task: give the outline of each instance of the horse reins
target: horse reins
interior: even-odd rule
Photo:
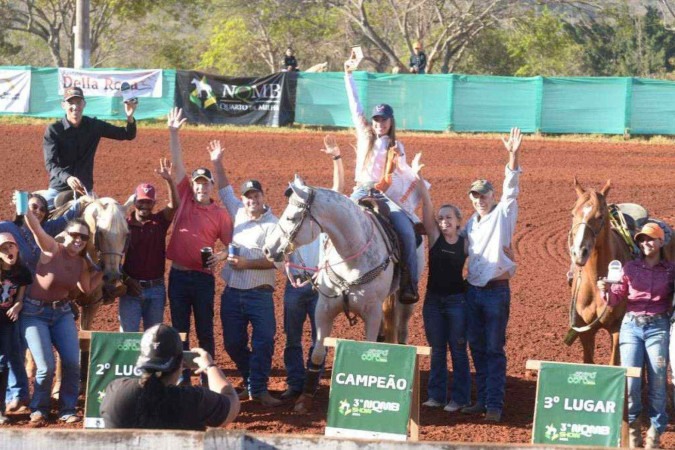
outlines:
[[[312,268],[304,266],[295,265],[288,262],[285,263],[289,280],[294,287],[296,286],[295,282],[292,278],[289,268],[292,267],[315,271],[315,276],[309,279],[314,289],[326,298],[343,298],[343,311],[351,327],[357,323],[357,318],[355,314],[350,313],[348,299],[348,295],[353,287],[370,282],[386,269],[390,261],[390,257],[388,257],[379,265],[355,280],[351,281],[347,281],[336,273],[331,267],[354,259],[362,255],[373,242],[375,233],[373,220],[375,220],[372,216],[368,216],[371,224],[371,236],[364,245],[354,254],[336,263],[330,265],[327,260],[323,267]],[[307,201],[297,201],[293,197],[289,197],[289,204],[294,206],[302,210],[301,218],[288,233],[282,229],[284,237],[287,241],[287,251],[289,246],[293,249],[293,241],[297,236],[304,221],[308,217],[319,226],[321,232],[324,232],[323,228],[316,218],[311,214],[311,208],[315,195],[315,191],[310,187]],[[339,293],[332,295],[326,294],[320,290],[316,277],[321,270],[325,270],[330,281],[340,289]],[[304,286],[305,282],[299,286]]]
[[[582,273],[583,267],[579,267],[576,279],[576,288],[572,294],[569,317],[570,325],[570,329],[575,331],[577,333],[583,333],[593,329],[595,325],[603,319],[608,309],[608,304],[605,298],[605,306],[602,311],[591,323],[581,327],[574,326],[574,322],[576,311],[576,306],[581,283]],[[605,225],[606,220],[604,213],[601,217],[601,222],[596,232],[587,221],[582,221],[574,225],[570,230],[568,234],[568,247],[571,252],[572,244],[572,239],[575,233],[574,232],[579,226],[586,225],[593,235],[594,243],[600,233]]]

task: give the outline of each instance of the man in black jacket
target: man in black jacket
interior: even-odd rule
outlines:
[[[46,169],[49,173],[49,188],[44,196],[48,201],[50,208],[54,206],[54,200],[61,192],[72,191],[81,194],[91,191],[93,187],[93,176],[94,160],[98,144],[101,138],[108,138],[118,140],[133,140],[136,135],[136,123],[133,115],[137,106],[137,102],[124,102],[127,119],[126,127],[118,127],[97,119],[84,116],[83,112],[86,105],[82,89],[78,87],[65,88],[62,106],[66,114],[62,119],[48,126],[45,132],[43,140],[43,149]]]

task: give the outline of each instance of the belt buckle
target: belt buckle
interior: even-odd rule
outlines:
[[[61,306],[60,303],[62,301],[55,301],[51,302],[51,305],[52,309],[55,309]]]
[[[635,321],[638,326],[643,327],[648,324],[651,323],[651,319],[649,316],[645,315],[637,315],[639,316],[635,316]]]

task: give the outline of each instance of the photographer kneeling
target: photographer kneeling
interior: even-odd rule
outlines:
[[[183,366],[183,347],[178,331],[166,325],[161,324],[149,328],[143,335],[141,342],[141,352],[136,365],[143,373],[140,379],[127,378],[117,379],[108,385],[100,409],[106,428],[184,429],[189,430],[205,430],[206,426],[217,427],[232,422],[239,412],[240,406],[237,394],[222,372],[215,364],[210,354],[201,348],[191,350],[198,355],[193,361],[198,367],[197,373],[207,373],[208,387],[176,386]]]

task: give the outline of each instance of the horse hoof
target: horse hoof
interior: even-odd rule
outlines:
[[[294,410],[297,413],[304,414],[308,414],[312,407],[312,398],[305,395],[306,394],[301,394],[298,398],[295,403]]]

